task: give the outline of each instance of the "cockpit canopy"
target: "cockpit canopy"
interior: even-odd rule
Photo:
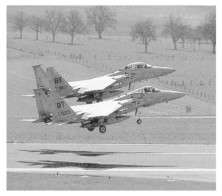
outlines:
[[[160,92],[160,90],[151,86],[145,86],[147,87],[143,87],[135,90],[128,93],[126,93],[130,95],[139,94],[143,94],[152,93],[156,93]]]
[[[154,92],[160,92],[160,90],[156,88],[152,87],[145,87],[144,90],[145,93]]]
[[[130,69],[136,69],[144,68],[148,69],[146,68],[151,68],[152,66],[143,62],[134,62],[136,63],[132,63],[125,66],[125,70]]]

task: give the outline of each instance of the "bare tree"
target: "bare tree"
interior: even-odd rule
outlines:
[[[196,47],[196,43],[198,43],[199,47],[200,50],[200,46],[202,37],[202,27],[200,26],[196,26],[198,27],[189,27],[189,28],[186,34],[186,39],[190,41],[193,45],[193,50],[197,49],[196,48],[195,45]]]
[[[52,42],[55,42],[56,34],[60,28],[62,23],[63,17],[62,13],[58,12],[54,10],[47,10],[46,13],[45,27],[46,31],[50,32],[52,36]]]
[[[202,30],[203,27],[200,25],[198,26],[194,29],[196,39],[198,42],[199,47],[200,49],[201,41],[203,39]]]
[[[216,52],[216,14],[214,13],[212,13],[207,16],[205,21],[207,21],[203,24],[202,31],[203,35],[205,38],[206,39],[211,41],[212,43],[212,53],[215,54]]]
[[[188,38],[189,40],[190,33],[192,28],[188,25],[184,24],[181,24],[179,28],[181,29],[179,29],[180,31],[180,35],[179,36],[182,42],[182,47],[185,48],[185,42]]]
[[[31,16],[30,20],[29,21],[29,25],[31,29],[35,32],[35,39],[38,40],[39,36],[39,34],[41,31],[43,24],[43,19],[41,17],[37,16]]]
[[[140,39],[143,43],[145,47],[145,52],[146,54],[148,49],[147,49],[149,44],[151,41],[156,39],[156,30],[151,19],[147,19],[146,21],[139,22],[132,26],[130,34],[131,35],[133,40],[138,39]]]
[[[68,15],[64,18],[64,21],[61,27],[61,30],[64,32],[69,34],[71,38],[71,43],[73,46],[74,38],[74,37],[76,34],[83,33],[85,29],[85,26],[82,20],[80,15],[77,11],[73,10],[71,10]]]
[[[177,42],[181,37],[181,40],[184,36],[182,35],[184,34],[183,31],[185,26],[184,25],[182,22],[181,18],[177,17],[170,16],[164,27],[163,33],[170,36],[172,40],[174,47],[175,50],[177,50]]]
[[[12,18],[13,28],[15,31],[19,31],[20,35],[19,38],[22,39],[23,37],[23,31],[24,29],[27,25],[27,19],[23,11],[18,11],[20,12],[16,12],[18,13]]]
[[[115,18],[115,15],[109,7],[101,6],[94,6],[90,8],[86,11],[88,22],[88,24],[93,25],[94,25],[95,29],[96,33],[97,32],[99,40],[100,39],[102,39],[102,33],[103,33],[105,29],[109,28],[113,28],[117,22]]]

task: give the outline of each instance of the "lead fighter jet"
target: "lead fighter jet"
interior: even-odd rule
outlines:
[[[46,72],[42,69],[40,65],[33,66],[37,84],[37,88],[48,88],[52,90],[57,92],[60,96],[64,98],[77,97],[77,101],[82,102],[91,103],[94,101],[98,102],[111,97],[117,96],[123,92],[121,88],[125,86],[129,86],[129,90],[132,83],[135,82],[149,79],[169,74],[176,70],[166,67],[152,66],[143,62],[136,62],[134,63],[128,64],[125,68],[109,74],[102,76],[86,80],[76,81],[72,82],[68,82],[52,67],[48,67]]]
[[[64,99],[59,96],[56,92],[44,88],[34,89],[34,91],[39,118],[32,122],[43,122],[49,124],[56,123],[60,124],[64,124],[81,123],[81,128],[86,128],[90,131],[93,131],[97,126],[102,134],[106,132],[106,125],[112,124],[120,122],[129,118],[131,116],[127,115],[127,114],[135,110],[136,115],[138,108],[143,107],[147,107],[159,103],[163,102],[167,102],[184,96],[185,94],[181,92],[173,91],[161,90],[148,86],[133,91],[126,94],[112,99],[97,103],[81,105],[70,106],[66,103]],[[143,121],[140,118],[136,120],[138,125]]]

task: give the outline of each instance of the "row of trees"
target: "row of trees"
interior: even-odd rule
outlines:
[[[81,16],[78,11],[72,10],[65,15],[62,13],[54,10],[46,11],[44,17],[36,16],[25,16],[24,12],[19,12],[13,17],[12,22],[14,29],[20,31],[20,39],[22,39],[23,32],[24,28],[28,26],[35,32],[35,37],[37,41],[39,34],[43,29],[51,33],[52,37],[52,42],[55,42],[56,34],[60,31],[66,33],[70,36],[70,43],[73,44],[75,35],[84,33],[88,32],[88,27],[93,26],[97,34],[99,39],[102,39],[102,33],[108,28],[114,28],[117,22],[115,13],[107,6],[94,6],[86,9],[87,22],[84,22]],[[216,43],[216,14],[211,12],[205,19],[204,23],[194,28],[184,23],[180,17],[169,16],[164,26],[162,33],[165,36],[169,36],[172,40],[173,45],[175,50],[177,50],[177,45],[178,41],[182,41],[184,48],[185,41],[188,40],[194,43],[199,42],[203,40],[211,41],[212,45],[212,52],[215,53]],[[149,43],[153,40],[155,40],[157,36],[156,31],[156,27],[152,19],[148,19],[144,21],[140,21],[131,27],[130,35],[131,35],[133,40],[137,39],[141,40],[145,47],[145,51],[147,54]]]
[[[69,11],[66,15],[58,11],[52,10],[46,10],[44,17],[36,16],[26,16],[23,11],[18,12],[14,17],[10,20],[12,24],[14,30],[19,31],[20,39],[24,38],[23,37],[23,32],[26,27],[28,27],[35,32],[35,39],[38,40],[39,34],[43,29],[50,33],[52,37],[52,42],[55,42],[56,38],[56,34],[60,31],[69,34],[70,38],[70,43],[73,44],[75,35],[88,32],[88,27],[93,26],[98,35],[98,39],[102,39],[102,34],[104,30],[110,27],[114,27],[116,23],[115,15],[110,8],[103,6],[96,6],[90,8],[86,10],[87,20],[86,25],[78,11],[74,10]]]
[[[170,16],[164,25],[163,31],[162,34],[171,38],[174,48],[174,50],[177,50],[177,44],[179,40],[181,40],[184,48],[184,45],[186,40],[192,41],[194,43],[198,42],[200,45],[200,41],[203,40],[211,41],[212,45],[212,51],[215,55],[216,49],[215,51],[216,45],[216,15],[215,13],[211,13],[205,18],[205,22],[202,24],[196,27],[192,27],[184,23],[183,23],[182,19],[178,17]],[[137,39],[141,40],[145,47],[145,51],[147,54],[147,49],[149,44],[151,41],[156,39],[156,28],[152,20],[151,19],[147,19],[147,20],[140,22],[139,22],[132,26],[130,34],[131,35],[133,40]]]

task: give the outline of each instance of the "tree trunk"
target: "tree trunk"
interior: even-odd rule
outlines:
[[[173,40],[174,50],[177,50],[177,44],[176,40]]]
[[[182,43],[182,48],[185,48],[185,40],[183,38]]]
[[[198,44],[200,50],[201,43],[201,39],[198,39]]]
[[[52,32],[52,42],[55,42],[55,32]]]
[[[101,39],[102,39],[102,32],[98,32],[98,38]]]
[[[212,52],[214,55],[216,52],[216,42],[214,42],[212,43],[213,47]]]
[[[23,37],[23,30],[20,30],[20,39],[24,38]]]
[[[37,29],[36,34],[36,40],[38,40],[38,33],[39,33]]]
[[[72,33],[71,36],[71,45],[75,44],[74,43],[74,33]]]
[[[148,44],[147,39],[144,39],[145,51],[146,54],[148,50],[147,49]]]
[[[196,40],[193,40],[192,45],[193,43],[193,51],[196,51]]]

